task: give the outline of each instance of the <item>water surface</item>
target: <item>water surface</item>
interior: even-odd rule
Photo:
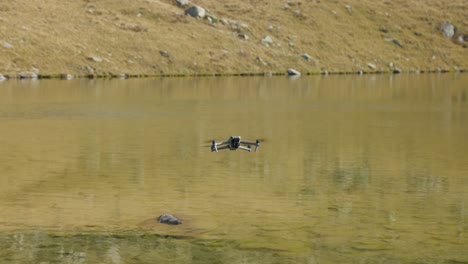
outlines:
[[[185,263],[330,263],[345,262],[384,263],[468,263],[468,157],[468,75],[430,74],[424,75],[314,76],[289,79],[284,77],[180,78],[129,80],[75,80],[7,81],[0,84],[0,261],[24,263],[47,261],[79,263],[149,263],[162,262]],[[265,138],[258,152],[230,151],[211,153],[206,141],[225,139],[233,134],[247,139]],[[177,227],[158,224],[154,221],[161,213],[171,213],[181,218],[185,223]]]

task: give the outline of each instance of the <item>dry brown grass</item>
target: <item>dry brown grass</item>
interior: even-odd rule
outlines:
[[[234,29],[219,22],[212,25],[205,20],[186,17],[173,0],[91,0],[69,1],[47,0],[40,1],[14,0],[0,2],[0,42],[10,43],[14,48],[0,47],[0,74],[15,76],[20,72],[37,71],[44,75],[70,74],[75,75],[105,75],[125,73],[133,75],[239,73],[285,72],[287,68],[293,67],[303,72],[356,72],[360,70],[368,71],[368,62],[376,65],[378,71],[390,71],[389,63],[405,71],[455,70],[468,68],[468,49],[443,37],[439,27],[446,20],[456,25],[459,32],[468,34],[468,7],[465,0],[443,1],[407,1],[397,0],[375,1],[273,0],[228,1],[198,0],[191,1],[206,8],[217,17],[235,20],[249,27],[242,29]],[[266,35],[270,35],[275,43],[268,48],[259,41]],[[304,53],[310,54],[314,60],[307,61],[299,56]],[[238,33],[244,33],[250,36],[248,40],[239,39]],[[94,62],[88,58],[92,56],[102,58],[103,62]],[[403,47],[399,47],[387,39],[397,39]],[[169,52],[169,56],[160,55],[163,50]],[[256,57],[262,58],[267,65],[262,64]]]

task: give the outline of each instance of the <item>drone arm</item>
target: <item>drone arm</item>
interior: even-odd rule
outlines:
[[[228,149],[230,147],[226,145],[227,146],[223,146],[216,149],[218,150]]]
[[[229,146],[227,146],[218,148],[218,146],[228,144],[229,142],[230,141],[221,142],[217,142],[214,140],[212,140],[211,149],[212,152],[216,151],[217,153],[219,149],[223,149],[227,147]]]
[[[225,141],[223,142],[218,142],[216,143],[215,141],[215,145],[217,146],[220,145],[229,144],[229,141]]]
[[[260,145],[260,141],[259,140],[255,140],[257,141],[255,142],[241,141],[242,144],[245,144],[249,146],[249,148],[252,144],[253,145],[256,147],[255,150],[256,152],[257,150]]]
[[[241,146],[240,146],[237,148],[248,151],[249,153],[251,150],[251,149],[247,147]]]

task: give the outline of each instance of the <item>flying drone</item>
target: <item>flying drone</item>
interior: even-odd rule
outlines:
[[[241,140],[241,136],[231,136],[225,141],[221,142],[217,142],[214,140],[212,140],[211,149],[212,152],[216,151],[217,152],[220,150],[226,149],[233,150],[241,149],[250,152],[252,146],[255,146],[255,150],[256,152],[258,148],[260,145],[260,140],[257,139],[255,142],[243,141]]]

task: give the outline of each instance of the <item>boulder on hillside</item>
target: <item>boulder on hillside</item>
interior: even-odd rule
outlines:
[[[456,27],[453,25],[447,22],[444,22],[441,27],[441,30],[443,34],[446,38],[453,38],[456,32]]]
[[[8,42],[2,40],[1,42],[0,40],[0,42],[4,48],[9,49],[15,48],[14,47],[14,46]]]
[[[177,5],[182,7],[185,6],[189,4],[189,0],[176,0]]]
[[[272,44],[273,44],[273,39],[269,36],[268,35],[264,37],[261,41],[264,45],[269,46]]]
[[[288,76],[300,76],[301,74],[300,72],[292,68],[288,69],[287,72]]]
[[[376,66],[375,65],[371,63],[367,63],[367,65],[370,69],[375,70],[376,68]]]
[[[206,15],[206,10],[203,8],[199,6],[192,6],[185,10],[185,15],[189,15],[196,18],[204,18]]]
[[[312,59],[312,58],[309,54],[305,53],[300,56],[307,61],[311,61]]]

